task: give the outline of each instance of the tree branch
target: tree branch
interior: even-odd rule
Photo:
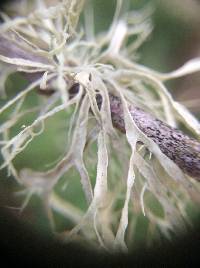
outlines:
[[[139,108],[132,105],[129,108],[129,109],[133,119],[137,126],[144,134],[155,142],[159,147],[162,152],[182,169],[182,171],[200,181],[200,143],[196,140],[186,135],[178,129],[173,128],[150,114]],[[21,58],[30,60],[42,63],[46,63],[47,59],[34,53],[30,51],[26,51],[16,44],[17,43],[12,43],[12,40],[4,36],[0,36],[0,54],[12,58]],[[110,101],[112,121],[114,126],[122,132],[125,133],[125,127],[122,104],[120,98],[117,97],[110,94]],[[71,98],[79,91],[79,86],[76,82],[69,91]],[[23,73],[29,80],[34,80],[36,75],[41,77],[42,73],[31,74],[27,74]],[[40,90],[41,93],[48,94],[52,94],[54,91],[50,88],[44,91]],[[101,96],[97,95],[97,103],[100,109],[102,100]]]
[[[132,105],[129,108],[129,109],[133,119],[137,126],[145,135],[153,140],[159,147],[162,152],[182,169],[182,171],[195,178],[200,181],[200,143],[194,139],[186,135],[178,129],[173,128],[150,114],[139,108]],[[122,104],[119,98],[115,96],[110,95],[110,100],[112,120],[114,126],[123,132],[125,132],[125,128],[124,121]]]

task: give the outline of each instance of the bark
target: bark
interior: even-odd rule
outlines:
[[[133,119],[137,126],[146,136],[150,138],[159,146],[161,151],[181,168],[183,172],[184,172],[200,181],[200,143],[196,140],[186,135],[181,131],[177,129],[173,128],[160,120],[156,118],[152,115],[137,107],[131,106],[130,105],[129,109]],[[110,95],[110,100],[112,120],[114,126],[123,132],[125,132],[125,128],[124,121],[122,104],[119,98],[115,96]]]

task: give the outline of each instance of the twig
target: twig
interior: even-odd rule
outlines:
[[[159,147],[162,152],[182,169],[182,171],[191,176],[195,178],[199,181],[200,179],[200,143],[196,140],[186,135],[178,129],[173,128],[150,114],[139,108],[132,105],[129,108],[129,109],[133,119],[137,126],[145,135],[153,140]],[[47,60],[41,56],[36,57],[36,55],[31,51],[22,50],[16,43],[12,43],[12,40],[3,36],[0,36],[0,53],[7,56],[11,58],[20,58],[27,59],[35,61],[42,63],[46,63]],[[125,133],[125,128],[122,104],[120,98],[110,94],[110,101],[112,121],[114,126],[122,132]],[[69,91],[70,97],[76,95],[79,89],[79,86],[76,82]],[[27,78],[31,80],[35,80],[35,77],[42,76],[43,73],[38,73],[30,74],[23,73]],[[100,95],[97,95],[97,103],[100,109],[102,99]],[[44,94],[52,94],[54,91],[48,88],[48,89],[44,91]],[[39,91],[42,93],[42,90]]]
[[[129,108],[129,109],[133,119],[138,127],[145,135],[153,140],[159,147],[162,152],[182,169],[182,171],[195,178],[200,181],[200,143],[196,140],[186,135],[181,131],[170,126],[141,109],[132,105]],[[113,125],[120,130],[125,133],[125,128],[123,116],[123,111],[122,104],[119,98],[110,94],[111,113],[112,117]]]

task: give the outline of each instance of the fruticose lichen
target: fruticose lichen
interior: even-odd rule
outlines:
[[[168,80],[183,76],[200,70],[200,58],[192,59],[179,69],[170,73],[163,74],[136,63],[136,51],[152,30],[150,15],[152,10],[148,8],[137,11],[132,11],[121,14],[123,1],[116,1],[116,8],[112,23],[107,32],[94,34],[92,15],[87,17],[85,25],[79,22],[79,17],[84,8],[84,1],[70,0],[57,1],[54,6],[49,6],[42,0],[33,2],[34,7],[29,7],[28,1],[23,1],[24,12],[23,16],[10,17],[3,13],[1,15],[4,21],[0,26],[1,94],[6,95],[4,84],[9,74],[17,71],[23,73],[30,82],[28,86],[0,108],[1,115],[12,108],[7,119],[0,124],[1,150],[4,161],[0,168],[7,168],[9,172],[24,187],[27,198],[22,208],[26,206],[31,195],[36,194],[43,198],[52,228],[56,231],[53,215],[54,210],[74,222],[74,228],[62,235],[63,239],[71,240],[78,234],[90,243],[108,250],[121,249],[126,250],[131,242],[129,237],[133,237],[135,219],[143,212],[149,220],[150,231],[156,227],[169,238],[173,232],[184,230],[191,221],[185,210],[190,202],[200,203],[199,183],[185,173],[173,160],[177,155],[168,156],[156,142],[156,135],[153,124],[149,135],[139,127],[141,117],[135,119],[128,107],[138,107],[172,127],[177,127],[180,121],[198,138],[200,133],[199,123],[185,107],[173,100],[164,83]],[[70,122],[67,129],[68,135],[68,145],[62,158],[53,168],[45,171],[35,171],[28,168],[17,170],[13,161],[30,143],[35,137],[43,133],[46,121],[61,111],[66,112],[66,117]],[[55,193],[55,187],[65,173],[67,181],[70,176],[69,170],[73,167],[78,171],[82,187],[88,206],[87,210],[83,211]],[[121,103],[120,109],[123,109],[123,121],[124,135],[114,128],[112,115],[110,94],[118,97]],[[49,95],[38,107],[26,110],[22,108],[28,94],[35,90],[35,94],[41,93]],[[34,122],[19,130],[17,135],[12,135],[11,130],[24,114],[37,112]],[[162,207],[165,215],[159,216],[151,210],[145,197],[151,194]],[[96,171],[95,186],[91,182],[91,171],[86,163],[95,159]],[[73,85],[80,86],[75,95],[70,96]],[[67,117],[68,110],[74,108],[71,118]],[[101,106],[97,102],[97,95],[101,96]],[[98,151],[90,150],[95,143]],[[171,138],[164,136],[162,142]],[[180,138],[180,146],[184,147]]]

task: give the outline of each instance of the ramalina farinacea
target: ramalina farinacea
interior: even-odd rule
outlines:
[[[152,9],[148,7],[142,10],[122,13],[123,1],[116,1],[116,8],[111,25],[107,32],[95,34],[91,2],[84,4],[84,0],[64,0],[51,7],[44,0],[34,1],[33,6],[26,5],[25,14],[11,18],[2,12],[1,16],[4,21],[0,27],[1,95],[7,95],[4,86],[8,76],[15,71],[22,73],[29,82],[27,88],[23,89],[13,98],[5,101],[0,110],[0,114],[5,120],[1,120],[0,130],[1,140],[1,150],[4,161],[0,168],[7,168],[9,172],[25,189],[26,199],[22,208],[24,208],[33,194],[39,195],[43,200],[52,227],[56,232],[53,211],[56,211],[73,222],[74,227],[63,235],[63,239],[83,238],[95,245],[110,250],[122,248],[124,251],[131,244],[135,223],[141,212],[149,219],[150,229],[156,227],[169,238],[173,232],[184,230],[191,221],[186,211],[188,204],[200,202],[198,181],[200,177],[200,144],[197,140],[200,133],[199,123],[187,109],[173,99],[165,85],[165,81],[200,71],[200,58],[192,59],[176,71],[168,73],[160,73],[136,63],[137,50],[151,32],[152,28],[150,17]],[[27,148],[36,136],[43,134],[46,121],[63,111],[66,115],[67,142],[64,146],[64,154],[54,167],[43,171],[33,170],[28,167],[20,170],[15,167],[14,159]],[[87,210],[83,211],[65,198],[61,198],[54,188],[63,177],[68,181],[71,169],[77,170],[87,204]],[[14,136],[11,129],[16,126],[22,117],[32,112],[36,117],[31,124],[23,125]],[[23,105],[28,95],[34,91],[41,99],[40,105],[26,109]],[[156,215],[148,205],[153,197],[163,212],[162,215]],[[176,128],[180,121],[196,139],[187,136]],[[78,20],[82,10],[85,15],[85,24]],[[93,175],[95,166],[94,186],[90,181]]]

